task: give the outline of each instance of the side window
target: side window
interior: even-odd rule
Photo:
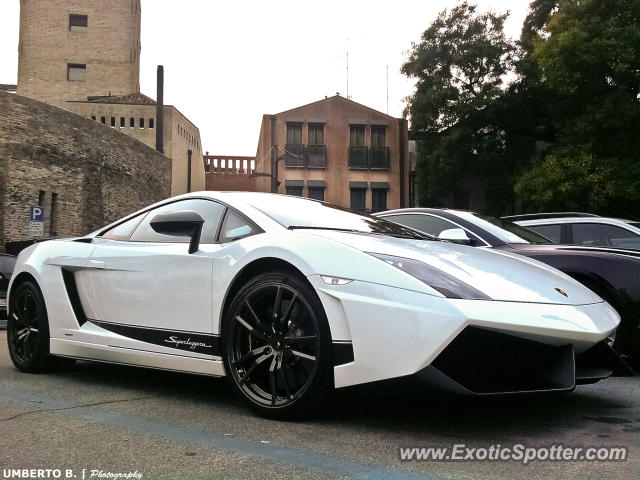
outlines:
[[[385,219],[398,223],[435,236],[439,236],[442,231],[459,227],[453,223],[446,220],[428,215],[392,215],[390,216],[384,216]]]
[[[258,232],[257,228],[250,223],[246,219],[230,209],[228,209],[220,233],[220,243],[225,243],[252,235]]]
[[[627,230],[617,226],[600,224],[580,223],[572,224],[573,240],[573,244],[584,245],[606,246],[616,248],[640,249],[640,237]]]
[[[550,225],[537,225],[527,226],[523,228],[528,228],[541,235],[556,243],[561,243],[561,236],[562,224],[554,224]]]
[[[137,242],[172,243],[185,243],[189,242],[189,238],[160,234],[154,231],[150,225],[151,221],[157,214],[183,210],[192,210],[200,214],[205,221],[202,231],[201,238],[201,244],[214,243],[217,229],[225,207],[217,202],[201,199],[188,199],[163,205],[149,212],[135,230],[130,240]]]
[[[109,229],[108,231],[101,235],[101,237],[113,240],[128,240],[132,232],[141,220],[147,213],[142,213],[144,214],[138,215],[127,221]]]

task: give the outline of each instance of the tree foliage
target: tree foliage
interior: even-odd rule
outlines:
[[[504,132],[498,122],[486,120],[494,117],[498,100],[503,92],[503,77],[509,69],[516,46],[504,36],[503,28],[506,15],[499,15],[493,12],[478,13],[475,6],[463,2],[452,9],[443,11],[424,33],[421,42],[413,45],[402,72],[417,81],[415,93],[409,98],[409,111],[413,135],[420,140],[426,153],[421,160],[419,179],[424,202],[435,203],[442,194],[455,188],[460,171],[469,169],[479,174],[496,163],[497,153],[502,148]]]
[[[422,141],[423,153],[418,170],[423,203],[434,205],[444,193],[452,190],[461,176],[468,175],[484,178],[488,184],[488,210],[498,213],[510,210],[514,192],[521,198],[524,210],[561,209],[583,209],[598,213],[632,216],[640,216],[640,12],[640,0],[533,0],[516,46],[506,38],[502,30],[507,15],[478,11],[475,6],[464,2],[449,10],[443,11],[423,35],[420,43],[413,45],[402,71],[417,81],[415,93],[407,99],[412,135]]]
[[[536,79],[548,92],[548,99],[555,100],[551,108],[555,140],[545,157],[520,178],[515,187],[528,209],[554,208],[577,208],[605,214],[634,216],[640,214],[640,104],[638,96],[640,89],[640,0],[561,0],[542,28],[542,35],[534,39],[530,58],[537,68]]]

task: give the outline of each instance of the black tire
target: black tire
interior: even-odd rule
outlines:
[[[10,301],[9,316],[7,324],[7,340],[10,357],[15,367],[22,372],[31,373],[37,373],[49,371],[69,366],[76,362],[72,359],[54,357],[49,354],[49,326],[45,303],[41,291],[33,281],[24,281],[18,285],[11,294]]]
[[[333,388],[333,364],[331,356],[331,339],[329,327],[323,307],[315,291],[303,280],[294,274],[286,272],[269,272],[257,276],[241,288],[228,308],[223,321],[222,336],[222,354],[225,370],[232,390],[243,402],[260,415],[275,418],[291,418],[318,411]]]

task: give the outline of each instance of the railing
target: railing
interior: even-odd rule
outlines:
[[[390,152],[388,147],[371,147],[371,169],[389,169],[389,158]]]
[[[310,168],[325,168],[327,164],[326,153],[326,145],[308,145],[306,149],[307,166]]]
[[[207,155],[209,154],[203,156],[205,174],[223,174],[246,175],[254,174],[256,157],[220,155]]]
[[[304,167],[304,144],[285,144],[285,165],[288,167]]]
[[[368,160],[368,147],[364,146],[349,146],[349,168],[354,169],[366,169],[369,167]]]

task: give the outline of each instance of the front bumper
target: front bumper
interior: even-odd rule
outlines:
[[[308,277],[318,292],[328,316],[333,340],[351,340],[355,360],[335,367],[335,386],[340,387],[411,375],[426,369],[459,336],[467,337],[466,328],[471,327],[542,345],[546,354],[566,364],[569,348],[575,357],[603,340],[616,328],[619,322],[619,315],[605,302],[579,306],[491,301],[448,299],[367,282],[355,281],[339,286],[326,285],[318,276]],[[504,384],[511,383],[516,386],[503,391],[553,390],[553,385],[540,382],[540,388],[522,387],[497,368],[491,372],[496,377],[504,376]],[[559,389],[566,390],[571,382],[561,381]],[[576,382],[575,367],[572,374],[564,372]],[[463,371],[468,367],[461,363],[459,369]],[[557,353],[564,348],[565,354]]]

